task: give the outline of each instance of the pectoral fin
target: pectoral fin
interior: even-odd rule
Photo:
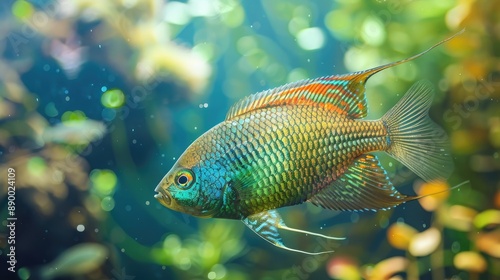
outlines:
[[[341,240],[345,238],[332,237],[320,234],[288,227],[284,223],[282,219],[278,213],[274,210],[270,210],[249,216],[241,221],[246,225],[258,235],[267,241],[276,246],[290,251],[302,253],[311,255],[315,255],[333,252],[334,251],[310,252],[290,248],[284,245],[283,241],[278,231],[280,229],[301,233],[308,234],[328,239],[332,239]]]

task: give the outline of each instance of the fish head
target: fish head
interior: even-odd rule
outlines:
[[[178,161],[164,177],[155,189],[157,193],[155,197],[162,205],[170,209],[198,217],[210,218],[217,214],[221,207],[222,202],[220,182],[217,178],[212,167],[194,159],[188,149],[179,159]]]

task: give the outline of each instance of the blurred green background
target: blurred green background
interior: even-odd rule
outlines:
[[[53,0],[4,0],[0,5],[0,211],[0,279],[404,279],[500,279],[500,16],[500,2],[485,0],[435,1],[427,0],[347,1],[264,0],[258,1],[218,0],[165,1],[161,0]],[[465,28],[464,33],[413,62],[383,71],[370,79],[366,86],[371,119],[378,118],[396,103],[415,80],[428,79],[435,86],[436,96],[430,117],[444,127],[450,137],[456,169],[448,182],[426,184],[396,161],[380,155],[395,185],[404,193],[430,193],[470,181],[457,190],[398,206],[392,211],[354,213],[326,211],[307,204],[280,210],[288,225],[335,236],[347,236],[347,240],[333,244],[335,254],[308,256],[278,249],[258,237],[239,221],[200,219],[165,209],[153,197],[156,185],[186,147],[202,133],[223,120],[230,105],[246,95],[300,79],[358,71],[411,56]],[[16,184],[15,272],[8,271],[9,263],[9,182]],[[291,246],[315,251],[319,241],[291,234],[285,236]]]

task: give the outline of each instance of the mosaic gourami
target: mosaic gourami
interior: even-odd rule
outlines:
[[[380,71],[414,59],[452,38],[450,37],[421,53],[407,59],[355,73],[303,80],[254,94],[241,100],[230,109],[225,120],[202,135],[191,144],[157,186],[155,196],[161,204],[168,208],[200,217],[238,219],[267,241],[278,247],[297,252],[316,254],[325,252],[307,252],[286,247],[277,229],[288,230],[333,239],[337,238],[287,227],[275,209],[308,202],[324,208],[336,210],[370,210],[387,209],[407,201],[420,198],[401,194],[395,189],[377,158],[371,152],[384,151],[402,163],[424,180],[429,181],[446,178],[452,172],[452,163],[445,134],[427,115],[433,96],[431,86],[426,82],[418,82],[411,87],[403,98],[379,120],[362,120],[367,114],[367,105],[364,90],[365,83],[369,77]]]

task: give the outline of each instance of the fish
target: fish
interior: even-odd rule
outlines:
[[[372,75],[383,70],[416,59],[459,34],[457,33],[420,53],[405,59],[366,70],[347,74],[335,75],[297,81],[245,97],[230,108],[225,119],[195,140],[183,153],[155,188],[155,197],[164,207],[201,218],[220,218],[240,220],[258,235],[275,246],[291,251],[314,255],[333,251],[312,252],[304,251],[286,246],[278,230],[285,230],[330,239],[340,240],[345,238],[329,236],[286,226],[276,209],[308,202],[326,209],[345,211],[385,210],[422,197],[402,194],[392,184],[385,169],[373,152],[384,151],[404,165],[425,181],[445,180],[452,174],[453,166],[447,135],[427,114],[433,99],[432,85],[427,81],[416,82],[393,108],[378,120],[365,120],[368,110],[365,92],[365,84]]]

